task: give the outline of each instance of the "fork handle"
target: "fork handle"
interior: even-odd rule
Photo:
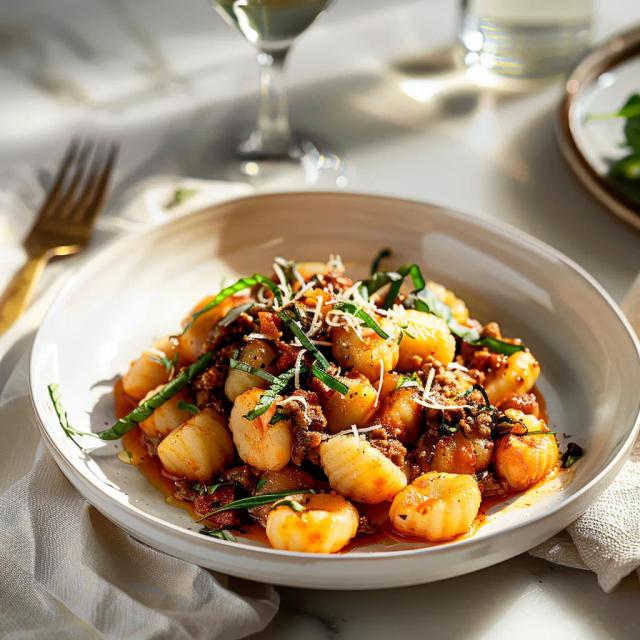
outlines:
[[[0,335],[6,332],[9,328],[25,310],[31,298],[37,282],[49,259],[48,255],[29,257],[27,261],[13,277],[0,299]]]

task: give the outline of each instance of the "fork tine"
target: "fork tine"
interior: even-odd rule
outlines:
[[[84,181],[89,172],[90,162],[91,155],[97,153],[97,148],[91,140],[86,140],[81,146],[76,158],[71,176],[67,181],[66,187],[57,205],[49,215],[60,220],[68,219],[75,208],[74,203],[81,195],[83,188],[78,195],[78,188]]]
[[[101,154],[99,149],[96,149],[91,167],[82,194],[77,203],[72,214],[72,219],[79,222],[90,225],[102,208],[105,199],[110,177],[117,157],[118,149],[117,144],[111,143]]]
[[[38,214],[40,218],[48,216],[52,213],[56,204],[68,171],[74,160],[80,147],[78,139],[71,139],[57,173]]]

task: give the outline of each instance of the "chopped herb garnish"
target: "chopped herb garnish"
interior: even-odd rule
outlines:
[[[183,401],[184,400],[179,400],[177,404],[177,409],[186,411],[190,413],[195,415],[199,412],[199,408],[195,404]]]
[[[371,266],[370,270],[370,274],[373,276],[379,269],[380,264],[384,258],[388,258],[393,254],[390,248],[385,248],[380,251],[374,259]]]
[[[484,400],[485,404],[485,408],[491,408],[491,404],[488,396],[486,391],[482,386],[478,384],[474,384],[472,388],[472,392],[474,390],[479,392],[482,396]]]
[[[282,412],[277,410],[273,415],[269,422],[270,425],[274,425],[283,420],[285,420],[289,418],[289,414]]]
[[[584,455],[584,451],[582,447],[574,442],[569,442],[566,451],[562,457],[562,462],[561,466],[564,468],[569,468],[578,460]]]
[[[234,483],[228,482],[222,482],[210,484],[209,485],[197,482],[192,485],[192,489],[197,492],[202,496],[207,495],[211,496],[222,486],[230,485]]]
[[[69,424],[67,414],[62,404],[60,390],[58,384],[49,384],[48,389],[51,400],[60,425],[67,437],[71,439],[78,448],[83,449],[73,437],[75,435],[81,436],[86,435],[96,435],[90,432],[86,432],[78,431]]]
[[[351,315],[361,320],[363,324],[372,330],[383,339],[389,339],[389,336],[371,316],[363,310],[359,308],[354,304],[347,302],[341,302],[334,305],[334,309],[345,311]]]
[[[330,374],[313,364],[311,370],[313,375],[327,386],[343,395],[347,394],[349,390],[348,386]]]
[[[272,383],[276,380],[276,376],[272,374],[261,368],[257,368],[240,361],[235,358],[230,358],[230,362],[229,366],[233,369],[237,369],[249,374],[254,375],[263,379],[270,383]]]
[[[278,507],[283,506],[287,506],[295,512],[301,512],[305,510],[305,508],[300,502],[290,499],[286,498],[281,500],[276,501],[272,506],[270,510],[276,509]]]
[[[236,538],[229,531],[222,529],[212,529],[205,526],[200,529],[200,533],[210,537],[232,542],[236,542]]]
[[[169,359],[166,354],[159,355],[155,354],[155,353],[148,357],[153,361],[154,361],[163,366],[169,375],[172,373],[177,365],[179,358],[179,354],[176,352],[173,357]]]
[[[283,322],[291,332],[299,341],[303,348],[304,348],[311,352],[317,360],[320,368],[324,371],[329,367],[329,363],[327,359],[305,334],[301,326],[296,323],[286,311],[279,311],[277,315]]]
[[[218,325],[225,327],[230,325],[236,320],[244,313],[249,311],[256,303],[254,301],[250,301],[234,307],[228,311],[226,315],[219,321]]]
[[[126,416],[117,420],[111,428],[94,434],[102,440],[113,440],[118,439],[149,417],[153,411],[177,394],[181,390],[194,378],[206,370],[210,365],[213,357],[213,353],[207,352],[191,365],[185,368],[172,380],[165,385],[160,391],[141,403],[131,412]]]
[[[243,509],[247,509],[272,503],[282,498],[286,498],[293,495],[306,494],[314,494],[316,490],[310,489],[292,489],[285,491],[281,491],[252,496],[240,499],[226,504],[215,509],[198,519],[197,522],[204,520],[215,514],[226,511]]]
[[[414,370],[410,375],[400,374],[400,375],[396,383],[395,390],[405,388],[418,387],[422,387],[421,382],[416,372]]]
[[[276,396],[283,392],[287,386],[294,377],[296,368],[292,368],[273,378],[268,389],[262,394],[258,402],[253,410],[244,416],[248,420],[254,420],[267,411],[271,406],[275,400]]]
[[[226,299],[239,292],[256,285],[262,285],[270,290],[280,304],[282,301],[282,294],[280,290],[277,286],[271,279],[259,274],[254,274],[253,276],[242,278],[235,283],[223,289],[209,302],[200,309],[192,314],[189,322],[183,331],[183,333],[189,329],[197,318],[206,313],[218,305]]]
[[[262,489],[266,483],[267,479],[263,477],[258,480],[255,490],[258,491]]]
[[[183,204],[186,200],[190,198],[196,194],[198,190],[195,188],[188,188],[180,187],[175,189],[173,194],[171,198],[165,205],[165,209],[171,209]]]
[[[609,159],[609,165],[608,177],[610,181],[618,191],[636,206],[640,205],[640,93],[633,93],[619,110],[613,113],[591,115],[590,119],[625,118],[624,133],[625,139],[621,146],[628,150],[627,155],[615,161]]]
[[[404,302],[404,306],[438,316],[446,322],[451,332],[468,344],[475,346],[483,346],[496,353],[509,355],[526,349],[523,345],[510,343],[493,337],[481,337],[476,329],[462,325],[453,319],[450,307],[447,305],[428,289],[425,289],[409,296]]]

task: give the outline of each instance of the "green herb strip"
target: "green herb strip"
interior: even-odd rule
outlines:
[[[229,364],[230,368],[240,370],[244,372],[261,378],[265,380],[270,383],[272,383],[276,380],[276,376],[273,375],[263,369],[254,367],[243,362],[235,358],[231,358]]]
[[[101,439],[109,441],[118,439],[128,432],[151,415],[153,411],[177,394],[181,390],[195,377],[201,374],[210,366],[213,354],[209,352],[203,355],[194,363],[180,372],[174,379],[169,382],[158,392],[142,403],[126,416],[117,420],[111,428],[94,434]]]
[[[341,302],[334,305],[333,309],[342,310],[363,321],[364,325],[373,330],[377,335],[386,340],[390,337],[370,315],[363,310],[359,308],[354,304],[346,302]]]
[[[212,300],[199,310],[193,313],[189,322],[183,331],[183,334],[191,327],[197,318],[211,310],[229,297],[246,289],[259,284],[264,286],[271,291],[280,305],[282,302],[282,294],[280,290],[277,286],[271,279],[259,274],[254,274],[253,276],[242,278],[235,283],[223,289]]]
[[[279,500],[273,504],[270,510],[276,509],[281,506],[287,506],[295,512],[301,512],[305,511],[305,507],[299,502],[294,500],[285,498],[286,499]]]
[[[212,529],[208,527],[204,527],[200,529],[200,533],[209,537],[231,542],[237,542],[236,538],[229,532],[223,529]]]
[[[244,313],[249,311],[256,303],[253,300],[248,302],[244,303],[230,309],[224,317],[219,321],[218,325],[225,327],[230,325],[236,320]]]
[[[313,375],[327,386],[343,395],[347,394],[349,390],[348,386],[330,374],[313,364],[311,370]]]
[[[371,266],[370,270],[370,274],[373,276],[379,269],[380,264],[384,258],[389,258],[392,254],[391,248],[382,248],[374,259]]]
[[[408,264],[400,267],[397,271],[400,277],[392,282],[382,307],[386,309],[390,308],[397,298],[404,280],[408,275],[411,279],[413,284],[412,294],[424,289],[426,285],[424,278],[418,265],[414,264]]]
[[[561,466],[564,468],[569,468],[579,460],[584,454],[583,448],[574,442],[568,443],[567,451],[563,454]]]
[[[58,421],[66,436],[71,439],[76,446],[82,450],[82,448],[74,438],[73,435],[81,436],[88,435],[95,436],[95,434],[91,432],[84,432],[76,430],[69,424],[67,414],[62,404],[59,384],[48,384],[48,390]]]
[[[299,341],[304,348],[314,355],[318,362],[321,369],[324,371],[329,367],[329,363],[325,356],[320,351],[311,341],[306,335],[301,327],[284,311],[279,311],[278,316],[291,332]]]
[[[295,368],[292,368],[275,377],[268,388],[261,396],[254,409],[244,416],[248,420],[254,420],[267,411],[272,405],[275,400],[276,396],[283,392],[295,375]]]
[[[491,408],[491,404],[486,391],[482,386],[478,384],[474,384],[472,388],[472,392],[474,390],[479,392],[482,396],[484,400],[485,404],[485,408]]]
[[[202,521],[218,513],[232,510],[247,509],[272,503],[280,499],[290,497],[294,495],[305,494],[312,494],[317,493],[312,489],[291,489],[291,490],[269,493],[242,498],[215,509],[203,516],[199,518],[196,522]]]
[[[514,344],[492,337],[481,337],[476,329],[466,327],[453,320],[450,308],[428,289],[424,290],[413,294],[405,301],[405,305],[426,313],[431,313],[439,317],[446,322],[451,332],[468,344],[475,346],[484,346],[493,352],[509,356],[526,348],[522,345]]]
[[[220,487],[225,486],[232,485],[232,482],[221,482],[208,485],[200,482],[197,482],[192,485],[192,489],[197,492],[202,496],[207,495],[212,496]]]
[[[183,401],[184,400],[179,400],[177,404],[177,409],[186,411],[194,415],[199,412],[199,408],[195,404]]]

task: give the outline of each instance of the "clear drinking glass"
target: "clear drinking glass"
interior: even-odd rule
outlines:
[[[309,141],[296,138],[292,133],[289,121],[284,69],[286,58],[294,39],[303,32],[325,11],[331,0],[214,0],[215,7],[227,22],[236,27],[257,50],[257,58],[260,68],[260,94],[257,121],[254,129],[246,140],[241,143],[237,149],[238,155],[256,171],[261,161],[275,161],[304,162],[306,156],[315,154],[314,163],[321,157],[314,144]]]
[[[588,47],[591,42],[595,0],[463,0],[464,17],[460,39],[465,50],[465,61],[468,66],[478,66],[488,71],[504,76],[527,78],[540,78],[566,72]]]

